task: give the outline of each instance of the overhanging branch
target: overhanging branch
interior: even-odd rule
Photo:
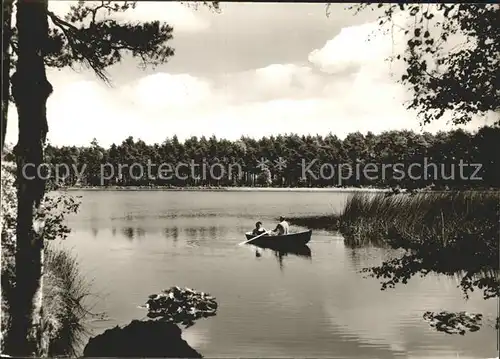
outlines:
[[[47,11],[48,15],[51,20],[62,32],[66,38],[71,49],[75,59],[79,59],[93,69],[96,74],[100,79],[109,84],[110,82],[108,77],[99,63],[99,59],[90,52],[86,53],[78,48],[84,49],[86,44],[84,40],[80,38],[80,32],[78,28],[66,21],[61,19],[51,11]]]

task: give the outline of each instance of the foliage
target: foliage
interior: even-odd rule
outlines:
[[[12,246],[15,242],[16,212],[17,214],[17,199],[15,187],[15,175],[16,167],[14,163],[6,161],[2,161],[1,166],[1,231],[2,249],[4,246],[12,248]]]
[[[426,312],[423,317],[426,320],[430,322],[431,327],[435,327],[439,331],[451,334],[459,334],[464,335],[467,331],[474,332],[480,329],[481,322],[482,318],[482,314],[472,314],[465,312],[453,313],[445,311],[438,313]]]
[[[1,166],[1,218],[1,247],[2,251],[1,266],[1,307],[2,311],[1,320],[1,350],[3,353],[5,340],[10,323],[10,317],[5,314],[9,312],[9,306],[8,297],[12,294],[9,290],[12,286],[12,278],[14,278],[14,262],[15,234],[17,207],[17,201],[15,187],[15,179],[14,175],[15,169],[15,165],[6,161],[2,161]]]
[[[351,246],[365,245],[371,243],[388,246],[403,251],[402,255],[386,260],[379,266],[364,269],[363,271],[382,281],[382,290],[393,287],[399,283],[405,284],[415,275],[425,276],[431,273],[460,277],[459,285],[467,299],[470,292],[478,290],[483,292],[484,299],[498,298],[500,294],[499,265],[498,256],[500,248],[498,239],[499,235],[500,193],[496,191],[489,192],[454,192],[387,195],[383,194],[370,195],[364,194],[357,194],[351,197],[339,217],[339,230],[344,235],[346,243]]]
[[[359,11],[376,6],[385,10],[384,15],[379,18],[379,24],[400,28],[401,24],[395,24],[394,19],[401,10],[407,12],[409,21],[402,27],[407,43],[403,53],[393,54],[391,61],[403,60],[407,72],[401,76],[400,81],[412,91],[414,97],[407,108],[419,110],[419,114],[424,124],[441,118],[447,110],[453,111],[453,124],[463,124],[469,122],[474,115],[485,115],[489,111],[500,111],[500,56],[500,28],[497,23],[500,16],[500,6],[496,4],[467,4],[463,3],[449,4],[403,4],[365,3],[353,6]]]
[[[71,6],[69,13],[62,18],[49,10],[47,14],[52,25],[49,30],[49,36],[45,47],[45,62],[47,66],[58,68],[83,64],[90,68],[102,79],[107,81],[106,68],[121,61],[125,53],[129,54],[141,60],[141,65],[156,65],[166,62],[168,58],[174,54],[174,50],[166,44],[172,37],[173,28],[167,24],[156,21],[137,24],[127,23],[121,23],[111,18],[113,14],[127,11],[136,7],[136,2],[125,1],[121,3],[111,1],[85,2],[80,0],[77,5]],[[13,52],[12,68],[16,66],[17,52],[17,32],[14,27],[10,41]]]
[[[150,295],[148,300],[145,306],[148,311],[148,317],[153,318],[160,318],[165,321],[177,324],[179,323],[188,327],[194,325],[194,321],[201,318],[208,317],[216,315],[218,305],[215,298],[204,292],[197,292],[191,289],[187,288],[182,289],[175,286],[158,294]]]
[[[255,139],[243,137],[236,141],[215,138],[193,137],[181,142],[175,137],[166,139],[163,143],[149,145],[130,136],[120,144],[104,148],[95,141],[88,147],[65,146],[61,147],[48,146],[46,151],[48,164],[60,167],[60,176],[65,177],[61,184],[68,186],[215,186],[257,186],[261,170],[257,163],[262,158],[269,160],[269,169],[273,186],[296,187],[367,186],[387,188],[399,186],[408,189],[430,187],[438,189],[451,188],[484,188],[497,187],[500,183],[500,160],[496,154],[496,147],[500,139],[500,128],[484,127],[474,134],[459,130],[434,134],[426,133],[420,134],[409,131],[387,131],[378,135],[351,133],[342,141],[334,135],[320,136],[279,135]],[[156,176],[160,164],[165,163],[175,166],[180,163],[190,163],[191,159],[198,165],[193,176],[189,168],[180,167],[180,176],[173,176],[169,179],[148,176],[148,160],[152,164],[150,173]],[[230,178],[228,170],[220,180],[216,180],[209,175],[202,176],[203,162],[206,169],[216,163],[221,163],[225,169],[233,169],[233,175],[240,167],[242,176]],[[320,173],[321,165],[337,166],[341,164],[351,165],[354,175],[349,176],[343,172],[344,180],[338,181],[339,170],[330,179],[327,172],[322,179]],[[413,164],[421,164],[402,177],[392,166],[401,163],[405,172]],[[134,163],[141,164],[144,170],[142,178],[137,170],[130,175],[129,166]],[[372,164],[381,170],[377,173],[362,174],[366,164]],[[281,157],[286,160],[287,167],[281,170],[272,165]],[[476,180],[470,180],[476,169],[472,164],[480,164],[481,168],[475,175]],[[461,159],[465,165],[461,179],[459,166]],[[310,165],[315,178],[304,170]],[[77,179],[77,173],[83,170],[83,176]],[[361,176],[354,174],[358,167]],[[119,165],[123,165],[120,177]],[[67,166],[69,171],[62,167]]]
[[[88,283],[84,281],[79,271],[78,263],[68,251],[46,244],[44,263],[45,268],[43,294],[43,320],[44,332],[48,335],[50,355],[75,355],[74,351],[85,332],[84,322],[89,313],[82,302],[89,293]],[[15,252],[17,201],[15,183],[15,164],[3,161],[2,166],[2,193],[1,204],[2,214],[1,218],[2,226],[1,236],[2,244],[2,344],[7,336],[10,325],[9,302],[12,298],[15,281]],[[52,193],[43,200],[44,211],[37,214],[36,219],[44,223],[44,232],[46,240],[61,239],[66,238],[70,231],[65,224],[65,217],[69,214],[77,211],[79,203],[72,197],[63,193]]]
[[[49,66],[58,67],[70,66],[77,62],[82,62],[88,65],[100,78],[105,79],[104,69],[122,60],[123,52],[129,52],[132,56],[141,58],[142,66],[163,64],[175,51],[165,44],[172,38],[173,28],[166,24],[162,24],[158,21],[139,24],[121,24],[111,19],[97,20],[100,9],[109,13],[116,12],[122,12],[135,7],[135,3],[114,4],[110,1],[104,1],[99,5],[93,6],[80,1],[77,6],[71,7],[71,12],[65,16],[64,20],[59,18],[53,13],[49,11],[49,17],[55,26],[51,31],[46,61]]]

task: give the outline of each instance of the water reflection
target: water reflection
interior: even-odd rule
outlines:
[[[272,251],[279,264],[280,270],[284,269],[283,259],[288,256],[291,255],[295,256],[312,261],[312,252],[308,245],[290,247],[278,248],[273,248],[269,246],[255,245],[249,244],[255,248],[255,255],[258,259],[262,256],[262,252],[268,251]]]
[[[223,235],[222,231],[220,231],[218,227],[212,226],[210,226],[208,230],[211,238],[215,238],[219,236],[219,235]]]
[[[137,237],[139,238],[143,238],[145,236],[146,232],[143,228],[139,227],[136,231],[137,231]]]
[[[164,213],[157,216],[157,218],[162,219],[168,219],[187,218],[194,218],[213,217],[217,217],[217,213],[213,213],[197,212],[189,211],[191,212],[182,213],[178,212]]]
[[[190,246],[200,246],[200,241],[213,240],[225,236],[227,233],[228,229],[223,227],[213,226],[185,226],[181,229],[177,226],[168,227],[164,228],[163,233],[166,238],[173,238],[175,242],[179,238],[180,234],[186,241]]]
[[[165,237],[168,239],[173,238],[175,244],[177,241],[179,237],[179,228],[176,226],[172,226],[174,227],[168,227],[164,228],[163,232]]]
[[[134,236],[134,229],[131,227],[123,227],[121,231],[122,233],[127,239],[132,240],[133,240]]]
[[[141,239],[145,237],[147,233],[147,232],[144,228],[140,227],[125,226],[120,229],[120,231],[124,237],[128,239],[129,241],[133,241],[135,239]],[[117,231],[115,227],[112,228],[112,234],[114,238],[116,235],[116,231]]]

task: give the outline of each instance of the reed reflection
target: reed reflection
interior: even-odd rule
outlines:
[[[175,243],[176,243],[179,237],[179,228],[176,226],[172,226],[174,227],[168,227],[164,228],[163,232],[165,237],[168,239],[172,238],[174,242]]]
[[[146,232],[144,228],[139,227],[136,229],[137,235],[138,238],[143,238],[146,234]]]

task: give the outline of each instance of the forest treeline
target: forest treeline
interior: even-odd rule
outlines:
[[[94,139],[89,146],[81,147],[70,146],[56,147],[48,145],[46,149],[46,164],[67,164],[69,168],[85,169],[81,177],[72,169],[62,185],[70,186],[240,186],[311,187],[338,186],[337,177],[331,178],[329,171],[333,168],[340,171],[339,163],[363,169],[369,164],[373,168],[379,168],[368,175],[344,175],[341,186],[366,187],[437,188],[497,188],[500,184],[500,159],[498,155],[498,148],[500,141],[500,127],[483,127],[475,133],[458,130],[433,134],[408,131],[388,131],[377,135],[369,132],[365,135],[359,132],[349,134],[343,141],[333,134],[325,136],[298,135],[294,134],[265,137],[258,139],[243,137],[235,141],[215,138],[193,137],[182,142],[175,136],[168,138],[161,144],[148,145],[143,141],[129,137],[120,144],[104,148]],[[180,168],[177,176],[169,178],[153,178],[145,171],[148,161],[153,164],[169,163],[174,166],[180,163],[196,163],[200,165],[195,171],[202,171],[201,163],[209,167],[217,163],[222,165],[214,166],[212,174],[200,176],[201,172],[193,173],[190,168]],[[407,170],[411,164],[416,164],[406,176],[399,175],[390,165],[399,164]],[[118,170],[119,164],[130,166],[135,163],[142,165],[144,173],[142,178],[140,166]],[[107,171],[104,180],[101,172],[104,167],[110,170],[113,166],[115,175],[111,176]],[[280,169],[276,164],[280,157],[286,161],[286,167]],[[267,168],[258,165],[261,159],[269,160]],[[238,163],[238,173],[226,170]],[[459,167],[461,161],[464,165],[461,174]],[[379,170],[385,163],[384,174]],[[424,172],[424,163],[428,167]],[[348,171],[346,166],[341,171]]]

